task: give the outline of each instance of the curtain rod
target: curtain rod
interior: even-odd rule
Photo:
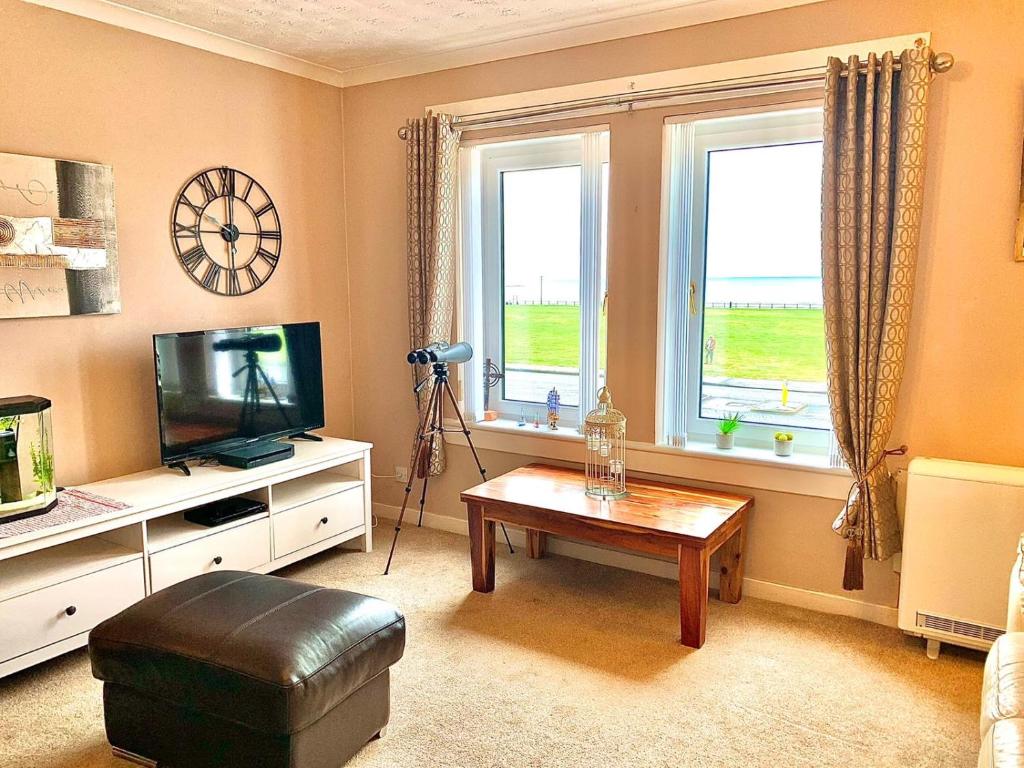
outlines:
[[[606,107],[624,107],[631,109],[633,104],[694,96],[727,94],[766,89],[794,90],[824,82],[825,72],[820,67],[776,73],[766,76],[726,79],[682,86],[673,86],[537,105],[528,108],[499,110],[456,116],[452,122],[465,130],[476,130],[510,124],[527,123],[561,115],[568,116],[572,113]],[[931,54],[930,67],[934,73],[947,73],[954,66],[954,57],[948,53]],[[398,137],[404,140],[408,137],[408,128],[404,126],[398,130]],[[859,64],[859,71],[867,71],[867,62]],[[898,61],[893,65],[897,71],[902,67]],[[849,69],[844,64],[843,73]]]

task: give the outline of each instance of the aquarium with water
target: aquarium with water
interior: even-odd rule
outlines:
[[[51,416],[51,402],[45,398],[34,396],[0,398],[0,523],[48,512],[57,505],[57,496],[54,475]]]

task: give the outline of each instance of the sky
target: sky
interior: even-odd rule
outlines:
[[[503,173],[505,280],[506,301],[524,300],[537,301],[541,290],[540,276],[543,276],[544,301],[579,301],[579,260],[580,238],[581,166],[568,167],[509,172]]]
[[[822,158],[820,142],[713,151],[709,158],[707,245],[707,276],[711,278],[820,275],[820,209]]]
[[[709,155],[707,245],[707,277],[713,279],[743,277],[820,276],[820,226],[821,142],[809,143],[713,151]],[[503,173],[505,281],[506,301],[539,300],[543,275],[543,301],[578,301],[579,268],[580,167],[568,167]]]

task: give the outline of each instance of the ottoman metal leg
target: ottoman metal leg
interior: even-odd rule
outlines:
[[[388,732],[388,726],[385,726],[376,734],[375,739],[382,739],[386,737]]]
[[[146,768],[159,768],[158,763],[152,760],[115,746],[112,746],[112,754],[116,757],[121,759]]]

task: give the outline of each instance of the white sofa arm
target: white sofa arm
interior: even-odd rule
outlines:
[[[1010,575],[1009,592],[1007,612],[1007,632],[1019,632],[1024,631],[1024,534],[1018,544],[1018,554]]]

